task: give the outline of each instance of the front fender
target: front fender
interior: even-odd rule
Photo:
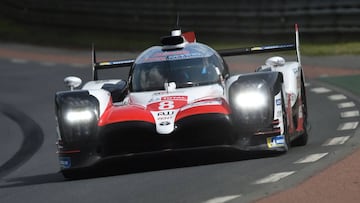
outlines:
[[[55,94],[55,108],[56,118],[58,123],[59,137],[63,144],[68,145],[76,145],[92,138],[93,138],[97,131],[97,124],[99,119],[100,107],[98,99],[92,95],[90,95],[88,91],[78,90],[79,91],[63,92],[59,92]]]
[[[250,130],[269,127],[272,123],[274,118],[274,97],[283,89],[283,77],[281,73],[277,72],[255,72],[257,73],[252,73],[240,75],[228,88],[228,99],[231,110],[234,123],[237,123],[240,128],[245,128]]]

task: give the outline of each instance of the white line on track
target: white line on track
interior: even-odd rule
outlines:
[[[232,196],[217,197],[206,201],[203,203],[223,203],[228,202],[235,199],[240,197],[242,195],[230,195]]]
[[[338,137],[335,137],[327,140],[323,145],[324,146],[330,146],[341,145],[345,143],[350,137],[351,136],[342,136]]]
[[[313,91],[312,92],[320,94],[325,93],[331,92],[331,90],[323,87],[316,87],[318,88],[313,88],[309,91]]]
[[[315,162],[326,156],[329,153],[319,153],[315,154],[312,154],[307,156],[303,158],[298,160],[299,161],[294,162],[295,164],[310,163]]]
[[[258,180],[253,183],[254,184],[260,184],[273,183],[278,181],[282,179],[295,173],[295,171],[290,171],[286,172],[282,172],[270,174],[270,175],[264,178]]]
[[[337,130],[340,131],[348,130],[352,130],[357,128],[359,122],[345,122],[347,123],[343,123],[338,126]]]
[[[13,63],[22,64],[28,63],[28,60],[21,59],[15,58],[13,58],[9,60]]]
[[[357,110],[352,111],[341,112],[341,115],[340,113],[341,118],[348,118],[355,117],[359,117],[359,111]]]
[[[355,103],[353,102],[342,102],[344,103],[339,103],[338,106],[339,109],[348,108],[355,107]]]
[[[328,96],[329,99],[333,101],[336,101],[348,99],[347,98],[345,95],[340,94],[336,94],[334,95]]]

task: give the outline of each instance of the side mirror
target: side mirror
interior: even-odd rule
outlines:
[[[71,76],[67,77],[64,80],[65,85],[70,88],[71,91],[75,90],[73,89],[79,87],[81,85],[82,81],[79,77]]]
[[[268,58],[265,63],[267,66],[276,67],[282,66],[285,65],[285,59],[283,57],[275,56],[274,57]]]

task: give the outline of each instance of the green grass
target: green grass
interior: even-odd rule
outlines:
[[[356,42],[341,42],[325,44],[319,43],[321,44],[306,44],[306,43],[301,45],[302,53],[305,55],[317,56],[326,55],[359,55],[360,53],[360,41]]]
[[[344,89],[349,91],[355,94],[360,95],[360,75],[355,75],[351,76],[345,76],[333,77],[321,78],[318,80],[325,82],[326,82],[332,85],[337,86]]]

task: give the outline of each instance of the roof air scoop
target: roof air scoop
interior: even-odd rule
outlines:
[[[182,35],[182,33],[180,29],[176,29],[171,31],[171,36],[165,36],[161,38],[161,42],[163,46],[163,50],[167,50],[178,49],[184,48],[184,47],[187,42]]]

